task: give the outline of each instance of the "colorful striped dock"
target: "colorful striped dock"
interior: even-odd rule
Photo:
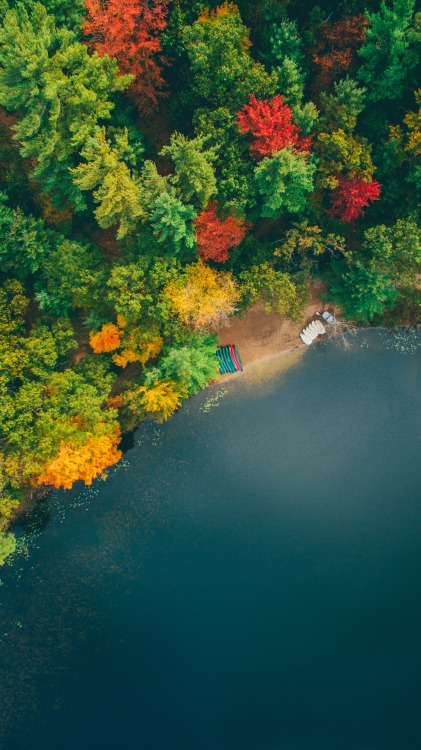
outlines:
[[[217,348],[216,353],[219,361],[220,374],[231,373],[243,370],[241,359],[237,349],[235,345],[225,345]]]

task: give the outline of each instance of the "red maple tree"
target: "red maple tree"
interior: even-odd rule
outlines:
[[[225,262],[228,258],[229,250],[239,245],[246,233],[246,227],[244,221],[231,216],[224,220],[220,219],[217,214],[217,206],[216,202],[211,202],[206,209],[199,214],[195,221],[196,234],[198,246],[198,254],[204,260],[212,260],[221,263]]]
[[[316,85],[317,90],[328,88],[337,76],[349,70],[355,58],[355,52],[362,43],[365,36],[365,31],[368,21],[364,14],[356,16],[351,16],[343,20],[338,21],[332,24],[328,23],[324,24],[313,55],[313,60],[319,69]]]
[[[259,100],[252,94],[248,103],[238,112],[237,124],[241,133],[250,133],[255,138],[250,147],[251,154],[256,157],[269,156],[291,145],[296,151],[310,151],[313,136],[300,137],[301,130],[293,121],[293,113],[290,107],[285,103],[283,95],[278,95],[269,100]]]
[[[161,46],[158,34],[166,27],[166,14],[169,0],[84,0],[88,15],[83,24],[84,33],[91,37],[90,46],[102,56],[106,54],[117,59],[121,73],[134,75],[130,90],[140,110],[144,113],[150,113],[156,106],[164,84],[160,65],[163,61],[159,56]]]
[[[378,181],[367,182],[357,177],[347,181],[342,175],[338,175],[338,185],[334,190],[332,194],[332,207],[329,212],[331,216],[340,218],[342,222],[351,222],[360,216],[364,214],[363,209],[371,202],[380,199],[381,186]]]

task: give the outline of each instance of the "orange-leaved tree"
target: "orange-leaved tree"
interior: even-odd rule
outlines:
[[[238,113],[237,122],[240,132],[252,134],[253,140],[250,147],[251,154],[257,158],[271,155],[287,147],[291,147],[297,152],[310,150],[312,142],[312,136],[304,137],[300,136],[301,130],[293,121],[293,113],[291,108],[285,103],[283,95],[278,95],[269,100],[258,100],[252,93],[248,102]]]
[[[96,354],[113,351],[120,346],[120,340],[121,332],[115,324],[109,323],[103,325],[99,332],[91,332],[89,338],[91,347]]]
[[[121,457],[122,453],[117,447],[120,441],[120,435],[118,431],[113,431],[107,434],[92,435],[81,445],[77,445],[71,442],[67,443],[61,443],[58,454],[55,459],[48,463],[35,482],[39,485],[45,484],[59,488],[70,489],[73,483],[79,479],[90,485],[95,477],[103,473],[105,469],[116,463]]]
[[[128,363],[139,362],[144,365],[148,360],[157,357],[164,343],[156,328],[150,330],[140,327],[129,325],[123,315],[117,315],[117,324],[109,323],[103,325],[99,332],[90,332],[90,345],[96,355],[107,352],[116,352],[112,357],[113,362],[124,369]]]
[[[200,213],[194,222],[195,226],[198,249],[198,253],[201,258],[205,260],[211,260],[222,263],[228,259],[229,251],[239,245],[247,232],[244,220],[235,217],[230,215],[225,219],[221,219],[218,215],[216,202],[211,202],[205,210]]]
[[[86,0],[87,17],[83,24],[84,33],[90,36],[90,46],[102,56],[106,54],[116,58],[122,73],[134,75],[130,90],[141,111],[147,113],[155,109],[164,84],[161,72],[162,60],[160,56],[161,48],[159,33],[166,27],[166,17],[169,0]]]
[[[215,329],[227,321],[235,311],[240,295],[232,274],[228,272],[219,272],[210,268],[201,261],[185,267],[184,273],[164,288],[164,295],[172,302],[173,313],[185,324],[197,330],[208,329]]]
[[[364,14],[356,15],[332,23],[326,22],[322,27],[322,32],[319,37],[313,56],[313,60],[318,69],[316,88],[320,90],[328,88],[335,79],[349,71],[356,57],[356,52],[364,40],[368,21]]]

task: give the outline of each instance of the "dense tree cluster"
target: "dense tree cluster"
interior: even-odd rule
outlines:
[[[356,323],[409,324],[420,318],[421,235],[418,221],[421,187],[420,90],[416,90],[420,61],[421,19],[412,0],[353,0],[315,5],[297,0],[240,0],[236,3],[205,0],[0,0],[0,561],[15,547],[10,525],[22,501],[52,487],[68,488],[77,480],[89,483],[120,459],[120,434],[147,419],[166,420],[187,396],[198,391],[217,374],[216,331],[230,317],[262,299],[266,310],[297,318],[304,303],[310,275],[322,275],[330,297]]]

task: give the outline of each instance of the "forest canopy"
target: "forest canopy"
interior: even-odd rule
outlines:
[[[413,0],[319,0],[240,0],[236,3],[199,0],[0,0],[0,561],[15,548],[11,526],[19,508],[51,487],[70,488],[78,479],[89,484],[119,460],[121,434],[148,418],[161,422],[217,375],[217,328],[261,299],[267,309],[299,319],[310,278],[322,277],[330,298],[354,324],[409,325],[420,318],[421,235],[419,221],[421,189],[421,98],[420,79],[421,19]]]

